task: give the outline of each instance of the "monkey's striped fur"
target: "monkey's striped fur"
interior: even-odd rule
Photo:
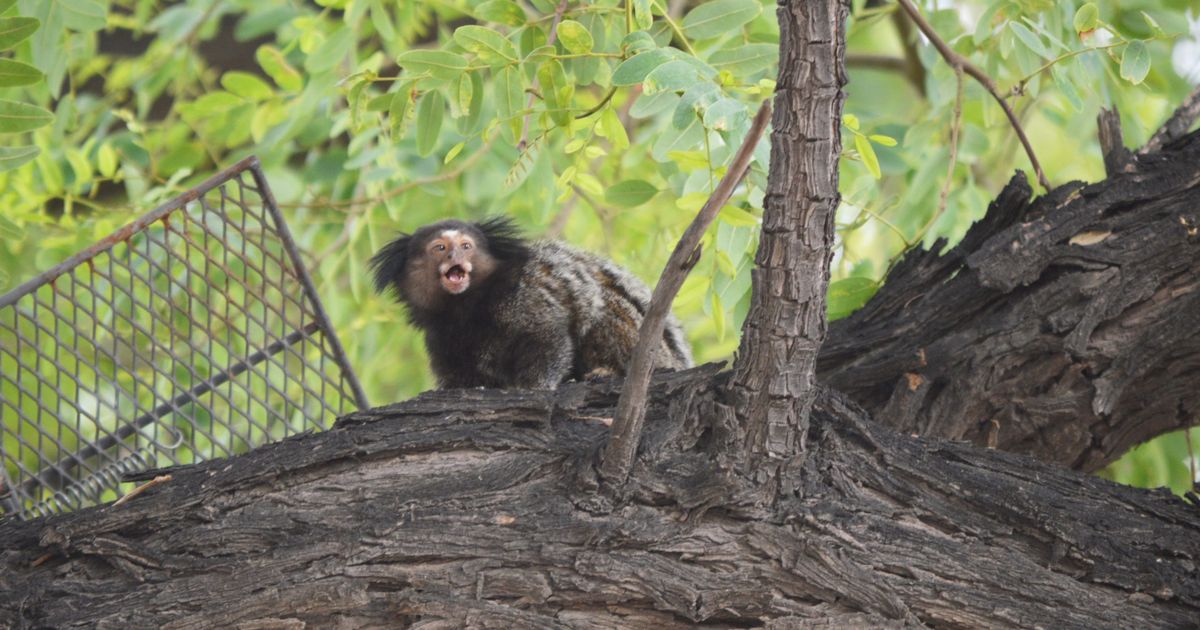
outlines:
[[[392,290],[407,309],[410,322],[423,331],[435,375],[441,387],[477,387],[554,388],[564,382],[596,375],[625,374],[651,292],[639,279],[612,262],[554,241],[527,242],[519,238],[513,225],[504,218],[496,218],[477,223],[448,220],[425,226],[386,245],[371,261],[377,290]],[[678,321],[671,315],[655,354],[655,368],[681,369],[692,366],[690,350]]]

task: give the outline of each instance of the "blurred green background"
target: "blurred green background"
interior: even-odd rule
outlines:
[[[652,283],[677,239],[722,173],[758,105],[774,90],[779,35],[772,1],[745,0],[512,1],[292,0],[0,0],[0,291],[6,291],[244,156],[258,154],[335,326],[373,404],[402,400],[432,386],[420,337],[406,324],[398,306],[372,293],[365,263],[393,235],[444,217],[513,216],[529,235],[561,238],[614,259]],[[898,14],[896,4],[855,0],[847,27],[849,76],[831,314],[840,318],[867,300],[903,251],[962,236],[1013,173],[1029,164],[1000,109],[973,80],[963,83],[961,102],[954,74]],[[995,79],[1024,123],[1051,183],[1104,178],[1094,119],[1101,106],[1119,108],[1128,145],[1142,144],[1200,79],[1200,17],[1190,1],[1112,0],[1084,2],[962,0],[918,3],[941,36]],[[703,258],[674,303],[700,362],[730,359],[747,306],[769,148],[763,141],[748,179],[707,234]],[[1187,490],[1195,454],[1180,431],[1139,447],[1101,474],[1124,483]]]

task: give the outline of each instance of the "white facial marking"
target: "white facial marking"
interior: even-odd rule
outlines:
[[[451,229],[452,230],[444,230],[439,237],[447,239],[454,239],[460,236],[460,231]]]

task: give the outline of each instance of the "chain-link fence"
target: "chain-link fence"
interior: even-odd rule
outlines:
[[[336,417],[368,403],[332,329],[256,159],[250,157],[0,298],[0,429],[3,469],[0,509],[27,518],[104,502],[120,495],[120,476],[129,472],[232,455],[301,431],[325,429]]]

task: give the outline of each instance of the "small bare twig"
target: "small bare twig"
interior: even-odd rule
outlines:
[[[558,34],[557,30],[565,11],[568,0],[561,0],[556,9],[549,34],[547,38],[547,45],[553,46],[557,39]],[[518,151],[523,151],[526,145],[528,139],[529,121],[529,115],[527,112],[522,119],[522,129],[520,137],[516,147]],[[536,92],[539,88],[539,82],[535,76],[531,85],[531,91]],[[526,109],[532,109],[535,98],[532,92],[527,102]]]
[[[160,475],[138,486],[114,502],[110,507],[116,507],[136,497],[150,488],[172,480],[172,475],[169,474],[165,475]]]
[[[654,290],[639,331],[639,338],[615,412],[610,439],[604,454],[600,475],[609,482],[618,485],[624,483],[632,466],[643,426],[647,396],[654,355],[660,344],[671,303],[691,268],[698,259],[700,241],[704,233],[746,174],[753,151],[761,138],[770,117],[770,101],[766,101],[760,108],[742,145],[734,157],[730,167],[696,217],[686,230],[672,253]]]
[[[1048,192],[1051,188],[1018,117],[1000,93],[998,87],[990,77],[963,56],[952,49],[937,33],[911,0],[896,0],[899,4],[939,52],[943,58],[951,67],[964,72],[972,77],[990,93],[1004,111],[1011,125],[1023,146],[1041,186]]]
[[[1142,155],[1157,151],[1167,144],[1183,136],[1200,115],[1200,87],[1196,87],[1188,96],[1168,120],[1164,123],[1138,152]]]

